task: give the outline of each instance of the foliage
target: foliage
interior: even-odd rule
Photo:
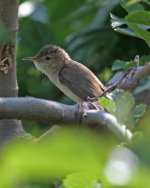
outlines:
[[[147,55],[149,53],[149,49],[145,44],[145,43],[137,39],[131,37],[127,37],[117,33],[112,30],[110,23],[109,13],[125,16],[127,14],[121,6],[120,8],[120,1],[117,0],[113,1],[99,1],[95,0],[91,1],[85,0],[80,1],[78,0],[74,3],[68,0],[64,2],[59,0],[53,1],[46,0],[45,2],[36,1],[36,5],[32,14],[27,17],[21,17],[19,21],[20,23],[18,46],[18,78],[20,89],[20,96],[30,95],[32,96],[55,100],[67,103],[71,103],[71,101],[67,98],[57,89],[49,81],[46,77],[37,71],[31,63],[23,62],[21,59],[26,56],[34,55],[44,45],[48,43],[54,43],[60,45],[65,48],[72,58],[79,61],[87,66],[105,82],[109,81],[111,74],[111,67],[115,59],[125,60],[126,61],[134,58],[135,54],[143,54]],[[106,68],[109,75],[106,80],[105,72]]]
[[[150,77],[146,78],[144,78],[140,80],[139,84],[135,91],[135,93],[140,93],[146,90],[150,90]]]
[[[149,47],[150,47],[150,31],[149,33],[150,25],[150,12],[145,10],[144,11],[145,4],[149,4],[147,5],[150,6],[150,3],[147,1],[143,1],[143,4],[138,2],[142,2],[140,1],[131,1],[123,0],[121,3],[122,7],[129,13],[123,18],[117,17],[116,15],[112,14],[110,14],[111,17],[112,27],[114,30],[120,33],[135,37],[142,39],[146,42]],[[145,90],[150,90],[149,77],[148,77],[140,80],[139,86],[136,88],[135,92],[136,94],[141,92]],[[112,67],[113,72],[115,70],[125,69],[126,66],[128,66],[129,62],[127,62],[118,60],[116,61],[115,61]],[[149,57],[150,56],[144,56],[140,58],[140,62],[142,65],[146,63],[150,60]]]
[[[29,143],[19,140],[11,144],[1,152],[0,173],[1,180],[0,187],[4,188],[17,187],[34,187],[45,188],[52,187],[53,182],[61,184],[62,183],[64,188],[80,188],[85,187],[90,188],[101,187],[101,186],[113,188],[117,186],[122,187],[130,187],[134,188],[139,187],[146,187],[150,182],[149,176],[150,174],[149,166],[150,162],[149,151],[147,150],[147,146],[150,142],[149,138],[150,134],[149,130],[145,136],[139,136],[130,143],[126,143],[126,147],[121,145],[115,146],[119,142],[109,135],[99,134],[98,132],[84,129],[72,129],[64,128],[63,130],[59,130],[43,140],[40,140],[34,143]],[[150,121],[146,119],[147,123]]]
[[[68,51],[72,58],[83,63],[88,67],[105,82],[109,81],[112,71],[124,70],[132,64],[135,55],[141,54],[140,63],[142,66],[150,60],[149,52],[150,39],[149,28],[150,22],[149,1],[145,0],[116,0],[112,1],[106,0],[83,0],[71,1],[67,0],[63,1],[56,0],[34,1],[29,1],[21,0],[20,5],[26,2],[32,4],[33,10],[27,17],[19,17],[20,26],[18,40],[17,58],[18,78],[20,88],[19,92],[20,96],[24,96],[29,95],[59,101],[70,104],[72,102],[66,97],[53,85],[49,81],[46,77],[36,70],[32,64],[22,62],[22,57],[33,55],[46,43],[54,43],[62,46]],[[144,104],[135,105],[135,100],[131,94],[118,91],[112,94],[113,100],[109,100],[105,98],[100,99],[100,103],[110,112],[115,115],[121,124],[125,124],[134,131],[133,140],[129,143],[122,143],[107,132],[101,130],[101,135],[99,130],[75,129],[65,129],[52,134],[46,140],[38,140],[32,143],[20,140],[15,141],[11,144],[1,151],[0,170],[0,187],[4,188],[15,187],[44,188],[53,187],[53,182],[60,183],[63,188],[83,188],[108,187],[112,188],[119,187],[147,187],[150,183],[150,172],[149,168],[150,162],[150,153],[147,147],[150,145],[149,113],[148,109],[145,115],[146,108]],[[39,130],[47,127],[41,123],[29,122],[24,122],[24,128],[28,127],[29,131],[38,135],[43,133]],[[138,93],[150,88],[150,84],[149,78],[143,78],[135,91]],[[9,35],[0,24],[0,41],[3,42],[9,40]],[[145,133],[144,137],[139,130],[138,133],[138,128],[142,129]]]
[[[148,29],[150,28],[150,12],[148,11],[143,10],[144,8],[142,5],[138,4],[133,4],[132,8],[132,12],[131,10],[131,6],[129,9],[129,3],[124,3],[127,1],[123,1],[122,4],[123,8],[125,8],[128,13],[128,15],[124,18],[120,18],[112,14],[111,15],[112,26],[115,30],[116,31],[125,34],[143,39],[148,45],[149,47],[150,45],[150,34]],[[123,27],[126,25],[128,27]],[[137,7],[138,5],[138,9]]]
[[[122,60],[116,60],[113,62],[112,71],[116,71],[121,70],[126,68],[124,67],[128,66],[126,65],[130,63]]]
[[[134,11],[133,7],[139,7],[144,6],[140,3],[131,2],[132,6],[126,5],[124,1],[114,0],[116,1],[102,0],[95,0],[91,1],[87,0],[78,0],[74,2],[68,0],[64,1],[55,0],[49,1],[50,0],[40,1],[20,1],[20,6],[27,2],[32,4],[34,8],[32,12],[28,16],[20,17],[19,22],[19,30],[17,54],[17,70],[19,86],[19,96],[31,96],[53,100],[59,101],[64,103],[73,104],[73,102],[60,91],[49,81],[47,77],[39,72],[32,63],[25,62],[21,61],[23,57],[35,55],[42,46],[48,43],[53,43],[64,47],[73,59],[79,61],[87,66],[105,83],[109,80],[112,75],[111,67],[116,59],[118,59],[122,62],[129,62],[138,54],[142,54],[146,55],[149,54],[149,49],[145,44],[145,42],[135,38],[126,36],[113,31],[111,27],[109,13],[123,17],[127,15],[126,10]],[[32,132],[37,132],[34,124],[26,121],[24,127],[31,127]],[[46,127],[40,123],[35,126],[38,127]],[[145,5],[147,8],[149,5]]]
[[[1,159],[0,172],[1,182],[0,187],[10,187],[14,184],[16,186],[20,184],[22,188],[24,183],[35,181],[47,182],[48,181],[52,182],[56,179],[57,180],[64,179],[64,183],[68,188],[67,184],[74,184],[77,177],[81,183],[86,184],[94,182],[96,183],[100,178],[101,173],[107,158],[106,156],[108,149],[112,147],[115,142],[110,139],[109,147],[104,148],[103,142],[104,138],[99,136],[96,132],[90,133],[92,132],[87,130],[81,129],[65,129],[59,130],[45,139],[37,141],[37,143],[30,143],[19,141],[15,142],[2,152]],[[84,182],[84,178],[88,178],[88,182]],[[10,170],[6,172],[6,166]]]
[[[150,42],[149,38],[150,34],[148,30],[150,28],[149,24],[150,25],[149,21],[150,15],[149,11],[141,10],[136,10],[128,14],[125,18],[126,19],[121,19],[117,17],[112,14],[111,15],[112,21],[112,25],[115,30],[121,33],[129,35],[143,39],[150,47]],[[125,24],[127,24],[128,27],[126,28],[121,28],[119,27]],[[140,16],[141,15],[143,16]]]
[[[146,111],[146,105],[144,104],[135,105],[135,100],[132,94],[128,92],[125,92],[121,90],[117,90],[119,91],[115,91],[112,96],[113,99],[112,100],[105,98],[104,97],[99,99],[100,102],[103,107],[104,107],[117,118],[117,120],[123,124],[124,124],[131,129],[134,128],[141,116],[143,116]]]

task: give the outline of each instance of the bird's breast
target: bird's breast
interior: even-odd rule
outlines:
[[[58,88],[67,96],[73,100],[73,101],[77,102],[81,102],[82,100],[81,98],[76,95],[67,87],[59,81],[59,70],[55,69],[55,70],[45,66],[45,67],[39,63],[35,63],[36,68],[38,69],[47,76],[48,76],[49,80]]]

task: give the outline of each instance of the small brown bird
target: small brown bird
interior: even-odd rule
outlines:
[[[82,64],[71,59],[67,53],[61,48],[57,46],[53,45],[45,45],[45,46],[41,48],[37,55],[36,55],[32,57],[27,57],[22,60],[33,61],[37,69],[38,69],[43,73],[48,76],[48,77],[52,83],[56,85],[62,92],[74,101],[77,102],[88,101],[89,98],[95,98],[101,95],[106,89],[104,85],[101,82],[87,67]]]

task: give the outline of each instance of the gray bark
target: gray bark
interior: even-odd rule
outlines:
[[[134,90],[138,84],[139,79],[143,78],[145,76],[150,76],[150,63],[148,63],[143,66],[139,66],[136,71],[134,75],[132,75],[132,73],[129,74],[124,81],[120,84],[118,88],[123,89],[123,90],[132,92],[135,97],[136,104],[137,103],[143,103],[147,105],[149,108],[150,106],[150,91],[149,89],[145,90],[142,92],[138,93],[138,94],[134,92]],[[108,85],[111,86],[118,82],[119,79],[123,76],[123,72],[117,72],[109,82]]]
[[[83,102],[81,107],[79,105],[73,106],[64,105],[56,102],[39,99],[31,98],[27,97],[23,98],[12,97],[14,98],[0,98],[0,119],[9,119],[13,118],[20,119],[31,120],[42,121],[50,123],[54,123],[63,124],[61,123],[70,124],[92,124],[103,125],[106,127],[122,139],[131,139],[132,135],[129,130],[127,130],[125,126],[121,126],[117,121],[115,117],[108,113],[103,111],[93,110],[89,110],[86,105],[83,105],[83,104],[87,104]],[[132,90],[137,84],[138,79],[142,78],[143,76],[148,75],[150,74],[150,65],[149,63],[144,66],[138,68],[135,72],[133,76],[129,74],[120,87],[128,90]],[[119,80],[121,76],[116,75],[111,81],[111,85],[112,84],[116,83],[116,80]]]
[[[11,39],[9,43],[0,43],[0,70],[1,68],[0,75],[0,97],[16,97],[18,94],[18,87],[16,75],[16,57],[15,59],[16,53],[16,36],[18,28],[18,0],[0,0],[0,24],[2,24],[9,32],[11,36]],[[12,138],[18,136],[23,135],[24,133],[21,123],[21,121],[15,120],[9,120],[5,119],[0,121],[0,146],[1,146]]]
[[[44,122],[57,124],[62,125],[63,123],[66,124],[79,124],[92,125],[103,126],[108,129],[115,134],[120,138],[123,140],[127,139],[130,140],[132,136],[131,132],[124,126],[118,123],[117,119],[112,115],[104,111],[98,110],[89,110],[87,102],[76,105],[66,105],[59,103],[51,101],[40,99],[33,98],[29,97],[19,97],[21,98],[15,97],[17,98],[1,98],[0,103],[0,119],[7,118],[12,118],[14,117],[18,119],[31,120],[41,121]]]

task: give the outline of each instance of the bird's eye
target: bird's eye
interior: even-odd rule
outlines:
[[[50,56],[46,56],[45,59],[45,60],[49,61],[47,60],[50,60]]]

